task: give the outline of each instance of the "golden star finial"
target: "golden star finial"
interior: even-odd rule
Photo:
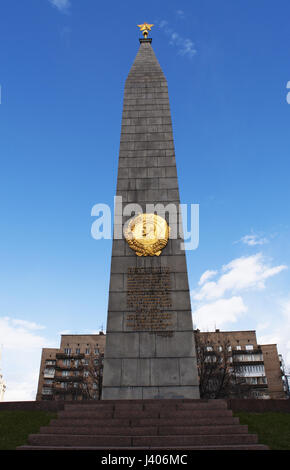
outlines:
[[[137,25],[140,29],[140,30],[143,34],[143,35],[146,39],[148,35],[148,33],[154,25],[153,24],[149,24],[145,23],[141,25]]]

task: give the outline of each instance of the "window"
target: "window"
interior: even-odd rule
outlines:
[[[80,348],[76,348],[76,354],[80,354]]]
[[[241,361],[248,362],[263,361],[263,355],[261,354],[237,354],[239,355],[235,355],[235,360],[238,362],[243,362]]]
[[[89,372],[88,371],[84,371],[83,375],[84,377],[88,377],[89,376]]]
[[[215,363],[217,361],[217,357],[214,355],[210,355],[212,356],[206,356],[205,358],[205,362],[210,363]]]
[[[85,353],[87,355],[91,354],[90,353],[90,348],[86,348]]]
[[[227,350],[229,353],[232,349],[232,347],[230,346],[229,347],[228,345]]]
[[[258,384],[267,384],[267,378],[265,377],[259,377],[258,380]]]
[[[245,349],[248,350],[253,350],[253,348],[254,350],[253,345],[249,344],[245,346]]]
[[[63,361],[63,365],[66,366],[70,366],[71,361],[69,360],[71,359],[64,359]]]
[[[247,366],[243,366],[242,370],[243,370],[244,375],[252,375],[256,376],[258,374],[265,374],[264,365],[245,365]]]
[[[239,345],[237,345],[236,348],[236,350],[241,350],[241,346]]]
[[[97,356],[99,353],[99,349],[97,348],[95,348],[94,352]]]
[[[44,377],[47,378],[45,377],[50,378],[54,378],[55,373],[55,369],[53,368],[45,368],[44,373]]]
[[[69,371],[68,370],[64,370],[63,372],[62,370],[62,376],[65,377],[69,376]]]
[[[64,351],[65,354],[70,355],[72,351],[72,349],[70,348],[65,348]]]
[[[56,363],[56,361],[54,360],[46,360],[45,364],[48,365],[55,365]]]
[[[248,384],[255,385],[257,384],[257,377],[248,377],[246,380]]]
[[[207,346],[206,349],[206,351],[213,351],[213,347],[211,346]]]

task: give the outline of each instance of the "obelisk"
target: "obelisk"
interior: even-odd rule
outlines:
[[[181,248],[182,239],[179,232],[179,218],[172,222],[169,212],[160,215],[158,211],[148,209],[148,205],[159,205],[176,208],[179,215],[179,193],[167,82],[154,53],[148,33],[152,25],[139,25],[144,37],[139,39],[140,47],[125,84],[116,197],[121,203],[116,207],[114,222],[115,236],[121,228],[121,235],[113,238],[103,381],[102,399],[142,399],[199,398],[198,376],[185,252]],[[138,204],[143,212],[130,214],[131,207],[127,204]]]

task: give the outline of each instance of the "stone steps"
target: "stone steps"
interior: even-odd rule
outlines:
[[[58,412],[58,419],[53,419],[49,425],[41,428],[39,434],[30,434],[29,439],[29,444],[18,448],[22,450],[51,449],[81,449],[85,450],[110,449],[130,449],[137,450],[156,449],[161,450],[172,449],[203,450],[226,449],[263,450],[268,448],[259,444],[255,434],[248,434],[248,426],[240,425],[238,418],[232,417],[232,411],[228,409],[226,401],[220,400],[177,400],[169,400],[111,401],[74,404],[65,405],[64,410]]]
[[[248,432],[248,427],[244,425],[224,426],[217,425],[209,426],[140,426],[136,427],[130,426],[117,426],[101,427],[94,425],[96,426],[87,426],[83,427],[79,426],[72,426],[49,426],[40,428],[40,434],[62,434],[69,435],[67,434],[92,435],[114,435],[137,436],[147,436],[186,435],[221,434],[236,433],[243,434]]]
[[[190,416],[193,418],[200,418],[224,416],[232,417],[232,411],[224,409],[216,409],[208,410],[204,409],[200,410],[195,409],[191,411],[191,410],[162,409],[138,410],[123,408],[125,409],[105,410],[95,410],[91,411],[87,410],[83,411],[81,409],[73,411],[59,411],[58,416],[61,418],[87,418],[91,419],[118,418],[166,418],[170,417],[171,419],[178,418],[187,418]]]
[[[175,451],[183,451],[210,450],[268,450],[267,446],[260,444],[253,444],[249,445],[229,445],[207,446],[197,446],[175,447],[174,448]],[[35,446],[25,445],[17,449],[22,450],[56,450],[69,451],[73,450],[84,451],[103,451],[105,447],[78,447],[76,446],[72,448],[70,447],[56,446],[58,447],[50,446]],[[171,447],[162,447],[162,449],[159,447],[134,447],[133,451],[142,451],[146,450],[155,451],[169,451],[174,449]],[[132,447],[110,447],[105,450],[116,451],[132,451]]]
[[[49,422],[51,427],[56,426],[97,426],[101,427],[110,426],[130,426],[134,427],[143,426],[157,426],[155,425],[164,426],[196,426],[219,425],[228,425],[239,424],[239,419],[231,416],[216,416],[218,417],[192,418],[191,417],[185,418],[177,418],[173,419],[169,418],[134,418],[130,419],[118,418],[104,419],[84,418],[86,419],[78,418],[63,418],[53,419]]]
[[[258,444],[257,435],[247,434],[237,434],[199,435],[189,436],[185,435],[163,436],[153,436],[147,435],[143,436],[121,435],[113,435],[65,434],[33,434],[29,436],[29,442],[33,445],[64,446],[71,447],[78,446],[111,448],[111,446],[115,446],[121,447],[125,446],[130,447],[151,447],[162,448],[166,447],[174,448],[177,446],[222,445],[251,444]]]
[[[140,403],[130,403],[130,410],[135,411],[152,411],[168,409],[173,410],[198,410],[227,409],[227,402],[223,400],[214,400],[198,402],[197,400],[185,400],[178,402],[174,400],[164,400],[160,403],[152,402],[152,400],[144,400]],[[122,409],[128,410],[128,404],[120,402],[115,402],[107,401],[103,404],[102,400],[100,403],[92,404],[91,405],[87,404],[81,405],[81,411],[111,411],[118,410],[122,411]],[[76,404],[69,404],[64,407],[65,411],[80,411],[80,405]]]

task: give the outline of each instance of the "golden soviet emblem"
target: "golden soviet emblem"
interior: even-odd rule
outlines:
[[[130,220],[127,227],[124,231],[125,238],[131,249],[135,251],[137,256],[159,256],[162,250],[167,244],[168,241],[170,228],[167,223],[166,220],[156,214],[139,214]]]

